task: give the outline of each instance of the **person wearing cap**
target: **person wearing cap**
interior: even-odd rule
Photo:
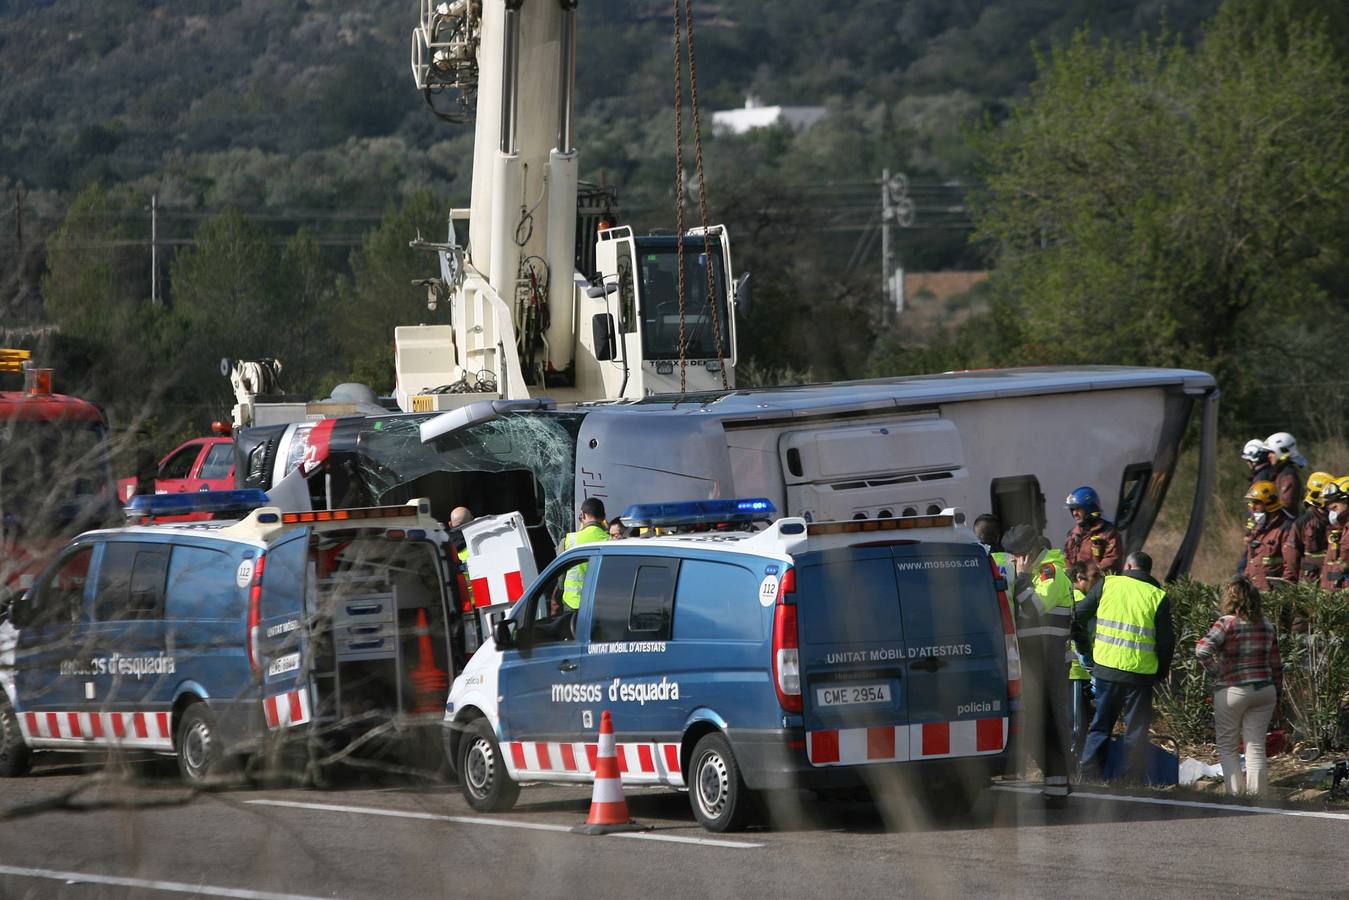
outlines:
[[[1260,590],[1268,590],[1271,586],[1270,578],[1290,583],[1296,582],[1299,576],[1297,560],[1299,556],[1294,520],[1282,506],[1279,490],[1273,482],[1262,481],[1254,483],[1245,496],[1252,526],[1246,538],[1243,571]]]
[[[1308,466],[1308,461],[1298,450],[1295,438],[1289,432],[1277,432],[1266,438],[1264,443],[1268,447],[1274,472],[1272,480],[1277,485],[1282,506],[1293,519],[1301,514],[1304,492],[1302,478],[1299,469]]]
[[[1349,582],[1349,475],[1335,480],[1323,488],[1322,497],[1327,513],[1327,548],[1321,571],[1320,584],[1322,589],[1330,591],[1344,590]]]
[[[1103,573],[1119,574],[1123,564],[1123,542],[1117,528],[1103,516],[1097,492],[1091,486],[1082,486],[1071,492],[1065,499],[1065,505],[1076,523],[1068,533],[1064,547],[1064,556],[1067,564],[1091,561]]]
[[[1151,577],[1152,558],[1138,550],[1127,557],[1123,575],[1107,575],[1090,589],[1077,607],[1071,628],[1076,650],[1089,662],[1096,688],[1096,711],[1088,730],[1080,762],[1083,780],[1101,781],[1113,729],[1122,713],[1126,722],[1123,743],[1126,779],[1141,781],[1145,772],[1154,685],[1167,679],[1176,642],[1169,601],[1163,588]],[[1088,633],[1087,623],[1095,619],[1095,635]]]
[[[1045,777],[1043,796],[1051,803],[1062,803],[1068,795],[1070,729],[1067,669],[1064,652],[1072,611],[1072,589],[1062,565],[1049,559],[1045,540],[1035,528],[1021,523],[1009,529],[1002,537],[1003,548],[1010,553],[1018,571],[1014,588],[1018,638],[1022,662],[1022,758],[1033,758],[1039,761]]]

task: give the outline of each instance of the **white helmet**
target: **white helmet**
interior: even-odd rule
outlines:
[[[1242,459],[1252,463],[1259,462],[1265,459],[1267,454],[1271,448],[1258,439],[1250,439],[1244,446],[1241,455]]]
[[[1298,452],[1296,440],[1289,432],[1279,432],[1271,435],[1264,442],[1270,451],[1274,452],[1279,460],[1290,459],[1297,465],[1301,467],[1307,466],[1307,459]]]

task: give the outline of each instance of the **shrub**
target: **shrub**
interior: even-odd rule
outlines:
[[[1294,740],[1310,742],[1324,751],[1349,747],[1349,723],[1345,722],[1346,698],[1349,693],[1349,592],[1329,593],[1309,585],[1293,585],[1263,594],[1264,616],[1276,626],[1284,668],[1283,714],[1291,722]],[[1193,646],[1218,616],[1218,586],[1184,579],[1167,587],[1177,635],[1177,648],[1168,683],[1157,691],[1155,703],[1159,718],[1158,729],[1184,743],[1201,743],[1213,740],[1212,680],[1193,657]]]

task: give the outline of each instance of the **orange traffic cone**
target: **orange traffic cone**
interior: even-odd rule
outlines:
[[[586,824],[572,829],[574,832],[586,834],[607,834],[616,832],[646,830],[650,826],[642,826],[632,820],[624,797],[615,749],[615,740],[610,713],[606,710],[602,713],[591,807]]]
[[[449,683],[447,673],[435,666],[428,621],[425,609],[417,609],[417,623],[414,632],[417,638],[418,652],[418,663],[410,674],[414,690],[414,712],[433,712],[442,709],[446,700]]]

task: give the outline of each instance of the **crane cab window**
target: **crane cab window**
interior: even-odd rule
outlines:
[[[680,328],[678,274],[678,245],[675,237],[662,238],[644,238],[638,249],[638,275],[640,283],[643,358],[648,359],[680,359]],[[730,328],[726,300],[725,274],[718,239],[711,240],[712,255],[706,253],[701,237],[684,240],[684,330],[687,359],[714,359],[718,357],[713,310],[709,303],[708,276],[710,267],[715,294],[716,313],[721,333],[721,356],[728,356]]]

